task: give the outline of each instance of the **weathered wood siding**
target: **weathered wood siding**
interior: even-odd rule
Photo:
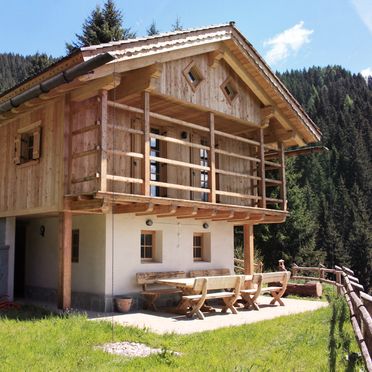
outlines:
[[[222,59],[213,69],[208,63],[208,54],[191,57],[164,63],[162,73],[156,84],[156,89],[159,93],[174,97],[180,100],[210,108],[217,111],[259,124],[260,120],[260,105],[258,100],[227,64]],[[188,83],[183,73],[186,67],[194,61],[204,78],[204,79],[194,92]],[[220,86],[230,76],[236,85],[238,95],[236,100],[231,105],[227,100]]]
[[[100,103],[97,96],[81,102],[75,103],[71,103],[70,117],[71,125],[71,152],[72,156],[71,167],[71,194],[91,193],[99,190],[98,181],[95,176],[99,171],[100,157],[99,159],[100,131],[100,127],[96,122],[100,120],[99,107]],[[84,131],[86,128],[94,126],[95,129]],[[90,179],[88,182],[82,179]]]
[[[41,108],[35,110],[5,124],[0,127],[0,216],[48,212],[59,209],[61,202],[63,179],[63,136],[64,114],[64,99],[62,98],[46,104]],[[41,121],[41,155],[39,161],[18,165],[14,164],[14,147],[15,139],[18,130],[38,121]]]

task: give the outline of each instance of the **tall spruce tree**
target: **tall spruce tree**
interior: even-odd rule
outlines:
[[[82,47],[126,39],[133,38],[137,35],[128,28],[124,28],[122,24],[123,20],[122,12],[117,8],[113,0],[107,0],[104,5],[103,9],[97,5],[88,18],[84,22],[82,26],[82,34],[75,34],[77,40],[71,43],[66,43],[66,50],[70,53],[76,49]]]
[[[182,31],[184,29],[182,24],[181,21],[180,17],[177,16],[177,17],[174,24],[172,24],[171,29],[172,33],[174,31]]]
[[[157,35],[161,32],[160,31],[157,27],[156,22],[153,20],[149,27],[148,27],[146,31],[148,36],[152,36]]]

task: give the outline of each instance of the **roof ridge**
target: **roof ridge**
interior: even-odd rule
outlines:
[[[83,52],[85,51],[94,50],[100,48],[110,47],[135,42],[150,40],[160,38],[167,36],[181,35],[187,33],[208,30],[218,28],[226,27],[235,25],[235,21],[229,21],[229,22],[218,24],[201,27],[190,28],[181,30],[165,32],[150,36],[144,36],[136,38],[119,40],[117,41],[111,41],[111,42],[82,47],[79,49]]]

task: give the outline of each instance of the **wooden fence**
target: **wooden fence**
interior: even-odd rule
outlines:
[[[335,286],[339,295],[344,295],[350,311],[350,318],[356,339],[360,348],[367,370],[372,372],[372,363],[371,359],[372,353],[372,296],[364,292],[363,286],[359,283],[359,279],[355,277],[353,271],[346,267],[335,266],[334,270],[323,266],[317,267],[300,267],[294,264],[292,268],[292,274],[291,279],[308,280],[316,280],[322,283],[327,283]],[[298,275],[302,273],[306,275]]]

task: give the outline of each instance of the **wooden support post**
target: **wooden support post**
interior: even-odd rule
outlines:
[[[143,130],[144,134],[143,139],[143,149],[144,157],[142,163],[142,175],[143,179],[142,190],[142,194],[146,196],[150,196],[150,96],[149,92],[145,91],[143,93],[143,108],[144,112],[143,117]]]
[[[248,275],[252,275],[254,272],[254,240],[253,225],[249,225],[247,224],[243,226],[244,232],[244,274]]]
[[[210,153],[209,160],[210,174],[209,179],[210,185],[209,202],[214,203],[216,203],[216,166],[215,143],[215,129],[214,114],[209,112],[210,139]]]
[[[285,163],[285,153],[284,144],[280,142],[279,146],[280,154],[280,164],[279,175],[280,179],[282,182],[282,184],[280,188],[280,197],[283,201],[282,205],[282,210],[286,211],[287,210],[286,189],[286,184]]]
[[[101,133],[100,132],[101,138],[101,142],[100,146],[101,150],[100,167],[100,190],[103,192],[107,191],[107,177],[106,179],[107,173],[107,137],[108,115],[108,106],[107,102],[108,100],[107,96],[108,94],[106,90],[102,90],[100,96],[101,102],[100,111]]]
[[[260,127],[259,134],[259,140],[260,144],[259,148],[260,154],[259,173],[259,177],[261,178],[260,183],[260,187],[259,189],[261,198],[260,203],[260,207],[262,208],[266,208],[266,195],[265,174],[265,157],[264,150],[265,152],[264,143],[264,129]]]
[[[58,296],[58,308],[65,310],[71,308],[71,267],[72,245],[72,213],[69,211],[65,211],[60,213],[59,218],[59,273]]]

